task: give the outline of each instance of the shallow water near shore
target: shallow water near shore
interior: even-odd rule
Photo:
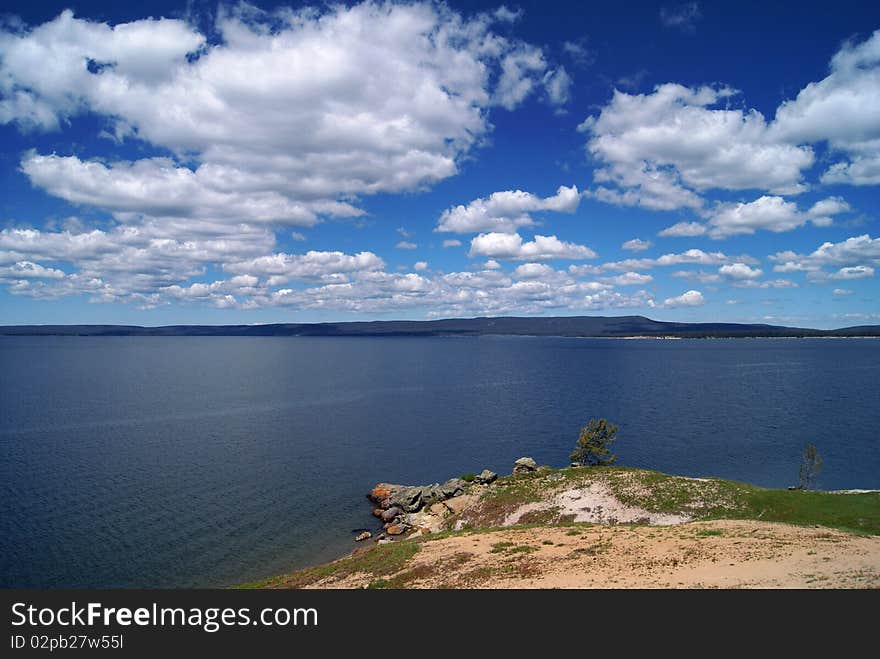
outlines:
[[[618,423],[617,463],[692,476],[718,476],[779,488],[795,483],[803,445],[815,442],[826,461],[817,488],[880,488],[880,341],[851,339],[622,341],[536,337],[400,338],[84,337],[1,337],[0,342],[0,587],[180,587],[232,585],[334,558],[353,548],[351,530],[371,524],[365,493],[378,480],[425,484],[487,467],[507,474],[515,458],[528,454],[542,464],[564,465],[581,426],[593,415]]]

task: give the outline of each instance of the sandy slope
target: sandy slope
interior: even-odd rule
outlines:
[[[679,526],[551,526],[466,534],[429,540],[398,574],[409,588],[453,587],[482,588],[880,588],[880,537],[860,537],[835,530],[751,521],[690,522]],[[322,580],[311,587],[328,588],[360,588],[376,579],[372,574],[352,574],[341,580]]]

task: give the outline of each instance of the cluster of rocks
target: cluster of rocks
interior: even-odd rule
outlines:
[[[441,484],[437,483],[419,486],[409,486],[387,483],[378,483],[367,496],[377,506],[372,513],[383,522],[384,534],[391,536],[399,536],[418,526],[423,526],[418,522],[425,522],[431,516],[426,509],[464,494],[471,483],[459,478],[452,478]],[[481,473],[475,476],[474,482],[483,485],[489,485],[497,479],[499,475],[485,468]],[[361,534],[355,540],[366,540],[371,535]],[[381,536],[377,539],[381,542],[385,539]]]

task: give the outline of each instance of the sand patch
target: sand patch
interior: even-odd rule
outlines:
[[[650,512],[642,508],[624,504],[616,498],[608,486],[600,482],[594,482],[582,487],[568,489],[558,493],[552,499],[535,503],[524,504],[505,517],[502,526],[510,526],[518,524],[525,517],[531,513],[556,510],[561,518],[576,522],[586,522],[600,524],[646,524],[658,526],[667,526],[681,524],[691,521],[691,517],[681,514],[673,514]]]

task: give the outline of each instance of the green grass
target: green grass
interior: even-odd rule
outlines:
[[[712,478],[699,480],[633,468],[608,466],[573,468],[557,470],[541,467],[538,472],[500,478],[482,497],[480,514],[469,518],[474,526],[458,531],[445,531],[415,540],[380,545],[328,564],[239,586],[243,588],[296,588],[326,580],[329,584],[355,573],[371,574],[370,588],[404,587],[408,582],[421,578],[422,568],[406,569],[407,563],[419,551],[421,544],[452,536],[489,533],[500,529],[499,525],[506,515],[521,505],[540,501],[564,489],[587,486],[592,482],[605,483],[622,503],[640,507],[650,512],[686,514],[697,520],[737,519],[787,523],[805,526],[822,526],[865,535],[880,535],[880,493],[839,494],[817,491],[767,489],[740,482]],[[491,553],[527,553],[535,549],[507,542],[493,544]],[[571,527],[565,534],[577,537],[588,524],[569,523],[561,519],[551,525],[558,527]],[[546,527],[548,521],[526,518],[522,523],[505,529]],[[721,535],[721,531],[706,529],[696,532],[697,536]]]
[[[593,476],[606,482],[623,503],[639,506],[651,512],[684,513],[696,519],[751,519],[807,526],[818,525],[863,534],[880,535],[880,493],[841,494],[819,491],[769,489],[734,481],[719,479],[696,480],[644,470],[599,467],[591,469]]]
[[[818,525],[861,534],[880,535],[880,493],[844,494],[835,494],[826,492],[797,490],[793,491],[764,489],[751,486],[746,486],[741,500],[746,505],[737,518],[791,523],[799,525]]]
[[[515,545],[513,542],[500,542],[492,545],[492,550],[491,548],[490,553],[500,553],[504,552]]]
[[[338,580],[355,573],[366,573],[378,577],[387,576],[401,570],[406,564],[421,548],[417,542],[394,542],[383,545],[377,545],[367,550],[330,563],[298,571],[288,575],[278,576],[237,586],[242,589],[273,588],[300,588],[328,578]]]
[[[715,536],[723,536],[723,530],[719,529],[702,529],[696,532],[696,536],[700,537]]]

